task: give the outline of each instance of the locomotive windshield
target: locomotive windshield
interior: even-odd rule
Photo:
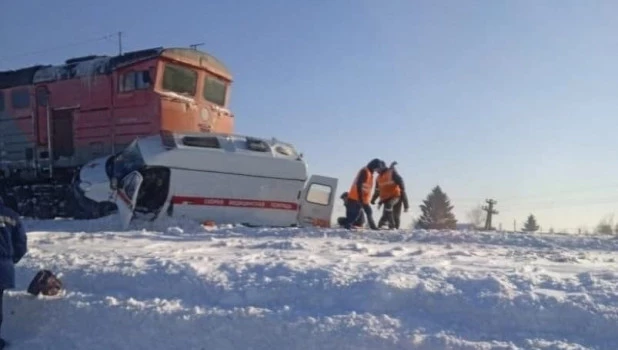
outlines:
[[[198,77],[198,73],[192,69],[178,65],[172,64],[165,64],[163,75],[162,88],[164,90],[173,92],[182,95],[193,97],[196,92]]]
[[[115,178],[119,181],[123,179],[127,175],[132,172],[138,170],[144,166],[145,164],[136,140],[134,141],[128,146],[120,153],[114,157],[113,173]]]
[[[208,101],[216,104],[220,106],[225,106],[226,90],[226,86],[225,82],[219,79],[212,77],[207,76],[204,81],[203,94],[204,99]]]

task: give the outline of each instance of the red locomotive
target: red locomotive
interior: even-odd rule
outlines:
[[[112,56],[91,56],[69,59],[62,66],[40,65],[12,71],[0,72],[0,194],[6,203],[25,216],[42,218],[63,217],[79,217],[79,208],[71,198],[70,184],[79,167],[92,159],[120,151],[137,137],[155,134],[164,131],[233,133],[234,118],[228,107],[232,76],[223,63],[207,53],[188,48],[154,48]]]

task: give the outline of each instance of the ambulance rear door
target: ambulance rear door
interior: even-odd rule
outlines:
[[[319,175],[312,175],[301,192],[299,200],[300,205],[298,217],[299,226],[331,227],[331,219],[334,207],[338,182],[337,178],[328,177]]]

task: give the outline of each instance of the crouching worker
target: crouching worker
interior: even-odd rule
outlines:
[[[365,212],[369,226],[373,231],[378,229],[372,217],[372,210],[370,204],[371,192],[373,185],[374,172],[375,172],[383,166],[384,162],[378,159],[374,159],[359,171],[348,193],[348,204],[346,208],[346,221],[344,227],[350,229],[353,223],[362,215],[362,211]]]
[[[365,222],[365,217],[364,212],[361,211],[360,215],[359,216],[356,221],[351,224],[351,226],[358,227],[363,227]],[[349,203],[348,198],[348,192],[344,192],[340,197],[343,201],[347,213],[348,203]],[[345,227],[347,218],[345,217],[339,217],[337,220],[339,226]]]
[[[0,349],[4,348],[6,344],[2,336],[1,331],[3,311],[2,307],[4,290],[15,288],[15,271],[14,264],[18,263],[27,251],[27,238],[21,221],[17,213],[6,207],[0,197]]]
[[[404,183],[403,179],[394,168],[397,163],[393,162],[390,167],[381,169],[377,178],[375,190],[370,204],[375,204],[376,199],[380,198],[379,205],[384,205],[383,214],[378,223],[378,227],[388,224],[389,229],[399,229],[402,204],[406,213],[409,209],[409,205]]]

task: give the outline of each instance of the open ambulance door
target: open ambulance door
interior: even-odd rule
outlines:
[[[336,192],[339,179],[317,175],[312,175],[300,195],[299,201],[300,207],[298,217],[299,226],[331,227],[331,218],[336,198]]]
[[[122,179],[119,187],[116,192],[116,198],[115,202],[118,208],[118,212],[120,217],[121,229],[125,230],[128,228],[133,215],[140,187],[143,181],[142,175],[137,171],[133,171],[127,175]]]

